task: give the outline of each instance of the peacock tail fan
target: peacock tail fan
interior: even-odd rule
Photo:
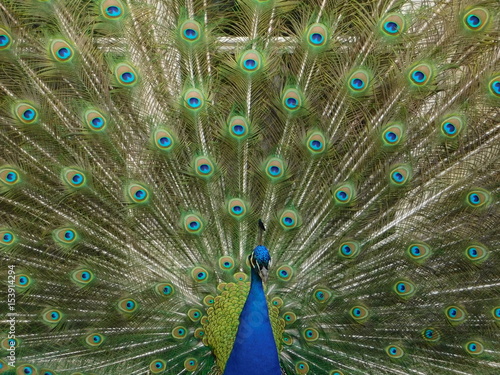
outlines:
[[[500,223],[499,204],[500,182],[500,3],[494,0],[163,0],[1,0],[0,5],[0,191],[0,374],[14,375],[282,374],[339,375],[394,374],[492,375],[500,373]]]

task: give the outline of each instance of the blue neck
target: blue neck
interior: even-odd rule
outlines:
[[[257,272],[252,269],[251,287],[239,319],[239,325],[233,348],[225,368],[224,375],[281,375],[281,371],[278,356],[277,348],[275,342],[269,317],[267,302],[265,296],[261,279]]]

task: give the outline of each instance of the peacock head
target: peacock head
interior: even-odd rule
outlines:
[[[249,261],[250,265],[259,275],[264,282],[268,282],[267,281],[269,270],[271,266],[271,257],[269,251],[265,246],[260,245],[255,247],[251,254],[249,256]]]

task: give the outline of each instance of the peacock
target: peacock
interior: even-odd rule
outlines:
[[[0,375],[129,375],[166,374],[245,375],[320,374],[335,375],[500,375],[500,16],[500,2],[492,0],[0,0],[0,276],[1,282]]]

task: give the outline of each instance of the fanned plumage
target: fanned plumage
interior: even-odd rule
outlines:
[[[500,189],[500,88],[499,3],[494,0],[339,0],[219,0],[1,0],[0,5],[0,235],[1,279],[0,374],[227,374],[469,374],[492,375],[500,373],[500,248],[498,200]]]

